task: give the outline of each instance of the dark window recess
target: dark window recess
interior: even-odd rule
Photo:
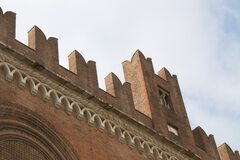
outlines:
[[[165,107],[170,110],[172,109],[171,104],[171,102],[170,97],[168,93],[163,91],[159,86],[158,89],[160,100],[161,105],[163,105]]]

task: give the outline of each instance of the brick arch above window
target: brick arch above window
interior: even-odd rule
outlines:
[[[79,160],[79,158],[72,148],[67,143],[63,138],[54,131],[46,121],[31,111],[23,107],[15,105],[0,105],[0,160],[16,160],[14,159],[23,160],[32,160],[30,159],[39,160]]]

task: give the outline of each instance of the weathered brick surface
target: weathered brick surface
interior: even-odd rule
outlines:
[[[68,106],[69,101],[61,99],[62,104],[70,108],[63,108],[63,106],[56,107],[57,98],[59,93],[51,93],[50,100],[44,101],[42,97],[44,90],[39,88],[34,95],[34,87],[29,85],[34,82],[23,82],[22,87],[20,81],[24,81],[28,75],[23,74],[11,67],[4,66],[5,61],[9,63],[3,54],[16,58],[22,66],[28,66],[24,68],[30,74],[43,76],[49,88],[58,88],[59,85],[65,87],[62,91],[66,90],[76,97],[80,97],[87,101],[87,108],[93,105],[97,111],[103,110],[110,115],[114,115],[114,120],[131,128],[135,132],[134,127],[138,127],[139,135],[149,136],[166,147],[169,153],[179,154],[190,159],[215,160],[239,160],[239,156],[238,151],[234,153],[228,145],[224,144],[217,149],[213,135],[207,135],[204,130],[198,127],[192,131],[186,111],[176,75],[171,75],[165,67],[155,75],[151,59],[146,57],[138,50],[133,56],[131,60],[123,62],[124,73],[126,82],[122,83],[116,75],[112,73],[108,75],[105,79],[107,91],[104,91],[98,87],[98,83],[96,65],[94,61],[85,61],[81,54],[75,51],[69,55],[69,70],[63,67],[58,64],[58,46],[57,39],[52,37],[47,38],[41,30],[35,26],[28,32],[28,47],[15,39],[15,13],[9,12],[3,13],[0,9],[0,52],[3,56],[0,59],[0,112],[0,149],[0,160],[9,160],[16,159],[18,154],[20,159],[64,159],[64,156],[71,156],[66,159],[97,160],[138,160],[153,159],[176,160],[173,157],[164,155],[157,155],[156,149],[151,151],[152,144],[144,144],[141,151],[141,147],[136,139],[132,142],[135,147],[131,148],[127,142],[123,143],[118,140],[116,135],[110,135],[106,130],[102,131],[96,127],[97,123],[91,124],[86,117],[79,120],[76,108],[72,108]],[[43,141],[31,139],[34,134],[39,134]],[[13,138],[26,136],[26,140],[20,142]],[[169,129],[169,125],[176,129],[177,135],[174,135]],[[33,125],[26,124],[21,121],[25,118],[29,122],[34,121]],[[8,82],[5,78],[12,79],[12,82]],[[87,111],[83,113],[86,115],[92,113]],[[37,146],[29,145],[30,141]],[[9,109],[5,115],[5,107]],[[33,113],[32,117],[27,114]],[[35,120],[36,116],[40,122]],[[41,151],[42,147],[45,152]],[[22,111],[18,110],[22,107]],[[24,113],[26,108],[26,116]],[[130,138],[126,136],[125,139]]]
[[[77,153],[81,159],[92,160],[136,160],[142,160],[149,159],[145,155],[139,154],[137,150],[131,149],[126,145],[121,143],[114,138],[110,137],[105,133],[100,131],[94,127],[90,127],[86,122],[78,120],[72,116],[68,115],[62,110],[57,110],[53,104],[47,103],[41,99],[37,96],[32,95],[25,89],[20,89],[13,83],[7,82],[1,78],[0,81],[0,102],[9,102],[23,106],[31,110],[37,114],[41,117],[43,117],[44,121],[48,121],[54,128],[57,134],[62,135],[65,139],[70,145]],[[20,148],[16,148],[16,150],[12,150],[12,152],[18,152]],[[4,158],[0,160],[5,160]]]

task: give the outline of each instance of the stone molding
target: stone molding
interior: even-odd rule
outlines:
[[[104,108],[98,106],[80,94],[70,90],[62,84],[54,81],[50,77],[46,79],[46,75],[43,73],[34,71],[34,69],[15,58],[8,53],[4,53],[4,48],[0,52],[0,70],[3,70],[4,76],[6,80],[10,82],[14,80],[18,82],[18,86],[22,89],[27,85],[31,86],[30,87],[30,91],[32,95],[37,96],[41,92],[41,96],[43,100],[48,102],[53,101],[56,108],[58,109],[62,109],[68,114],[73,114],[77,119],[81,120],[85,120],[91,126],[93,126],[100,130],[100,131],[105,132],[110,136],[115,137],[122,143],[126,143],[131,149],[135,148],[141,153],[143,153],[151,159],[158,160],[189,160],[188,156],[183,154],[182,152],[186,153],[189,151],[181,146],[181,150],[172,149],[172,148],[165,144],[161,143],[158,139],[161,139],[152,136],[148,133],[141,130],[127,121],[119,118],[116,118],[116,114],[112,113]],[[195,159],[202,159],[195,155],[194,155]]]

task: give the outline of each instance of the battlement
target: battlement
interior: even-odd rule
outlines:
[[[74,50],[68,57],[69,66],[69,70],[59,65],[58,46],[58,42],[57,38],[51,37],[47,38],[42,30],[35,25],[28,33],[28,46],[16,40],[16,14],[12,12],[3,13],[0,8],[0,41],[1,49],[10,50],[10,53],[19,58],[19,60],[26,62],[32,67],[38,71],[45,74],[73,90],[77,92],[82,93],[89,99],[100,102],[107,109],[111,108],[121,116],[140,126],[147,128],[148,132],[152,132],[155,135],[159,136],[177,146],[181,146],[190,150],[207,160],[218,160],[219,156],[213,135],[208,136],[202,128],[198,127],[192,131],[189,122],[187,114],[176,75],[172,75],[166,68],[162,68],[156,75],[154,70],[151,58],[146,58],[141,51],[137,50],[132,57],[130,61],[125,61],[122,63],[124,72],[125,82],[121,82],[117,76],[113,73],[108,74],[105,79],[106,91],[99,89],[96,65],[95,61],[86,61],[82,55],[78,51]],[[217,148],[223,160],[227,160],[224,155],[229,155],[229,160],[239,160],[239,156],[238,152],[233,153],[228,146],[225,144]],[[89,117],[92,115],[89,111]]]
[[[208,136],[204,130],[200,127],[198,127],[193,130],[193,134],[196,146],[200,148],[204,151],[208,153],[214,157],[218,158],[219,160],[218,152],[216,148],[216,145],[213,134]]]
[[[218,151],[220,155],[221,159],[222,160],[240,160],[240,158],[239,151],[237,151],[233,152],[233,151],[229,146],[229,145],[225,143],[223,144],[222,145],[218,147]]]
[[[0,38],[1,41],[5,41],[6,43],[10,41],[15,39],[16,29],[15,31],[16,23],[16,14],[12,12],[8,11],[8,12],[3,13],[2,9],[0,7],[0,29],[1,27],[0,33],[1,37]]]

